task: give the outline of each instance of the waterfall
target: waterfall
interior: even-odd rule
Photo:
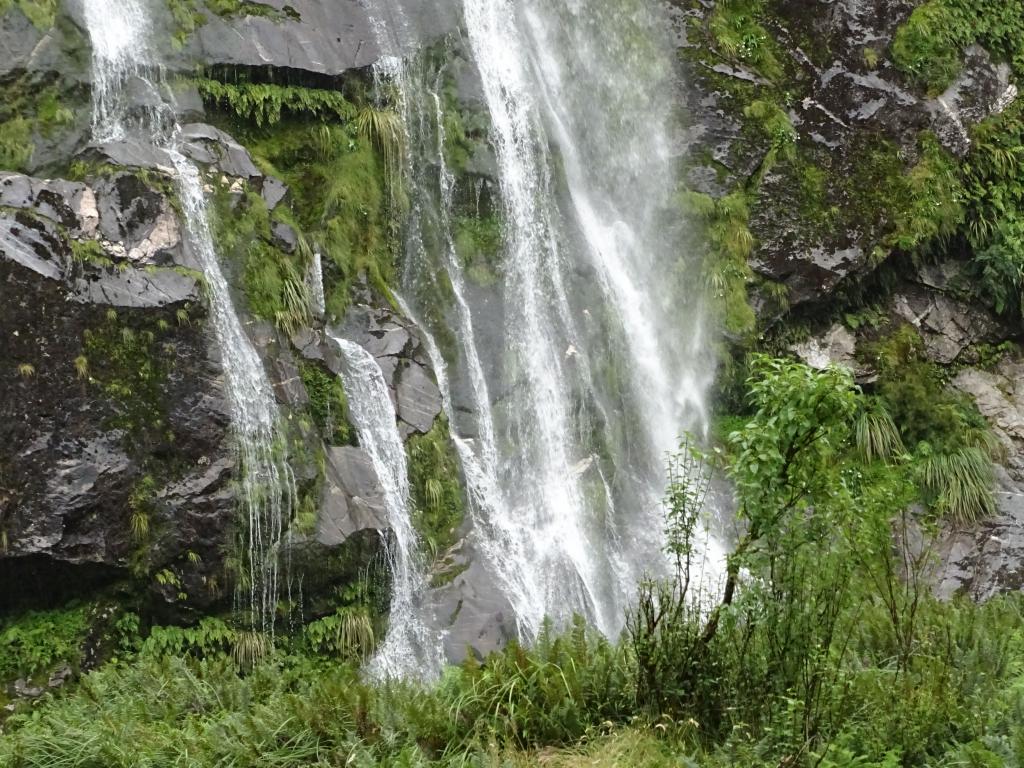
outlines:
[[[378,44],[384,54],[373,70],[378,93],[386,91],[393,96],[407,135],[402,179],[409,188],[411,207],[405,241],[404,284],[418,280],[416,272],[429,268],[424,229],[433,224],[439,234],[435,246],[454,298],[455,313],[451,320],[469,382],[469,409],[475,416],[475,438],[469,441],[460,435],[445,360],[428,326],[405,299],[394,293],[401,310],[420,329],[438,384],[465,483],[473,544],[516,612],[515,618],[524,637],[535,636],[544,619],[543,589],[536,577],[539,571],[529,567],[528,540],[508,510],[498,479],[498,451],[492,402],[481,362],[462,269],[456,254],[451,218],[455,180],[445,161],[443,113],[439,83],[430,83],[421,70],[409,64],[401,53],[411,47],[407,41],[409,25],[400,6],[388,3],[384,9],[391,23],[373,22]],[[417,155],[414,145],[424,144],[425,156]],[[430,168],[438,169],[431,177]]]
[[[474,329],[474,311],[452,239],[454,177],[445,164],[443,111],[438,88],[402,74],[402,109],[410,133],[434,131],[437,152],[407,164],[413,188],[412,248],[407,246],[407,283],[432,267],[423,254],[422,219],[428,216],[431,183],[437,183],[440,262],[451,288],[453,310],[448,317],[458,343],[458,364],[468,385],[461,405],[476,415],[474,441],[453,434],[467,484],[474,547],[511,601],[523,637],[535,636],[545,615],[559,621],[581,612],[606,633],[616,635],[636,583],[643,574],[666,572],[659,502],[664,490],[664,459],[684,431],[706,432],[705,392],[714,372],[704,335],[699,264],[682,252],[681,214],[675,209],[676,167],[669,93],[672,87],[669,49],[658,44],[664,23],[648,5],[632,0],[616,3],[464,0],[467,30],[491,120],[491,139],[497,155],[506,240],[502,297],[506,350],[498,359],[500,397],[492,399]],[[439,379],[450,423],[457,424],[445,362],[434,338],[423,335]],[[437,182],[425,182],[422,165],[437,167]],[[712,541],[707,552],[713,568],[721,556]],[[404,311],[423,326],[412,307]]]
[[[151,45],[149,21],[142,0],[84,0],[85,21],[92,44],[93,128],[95,141],[124,140],[134,127],[167,156],[173,168],[185,223],[186,243],[204,273],[212,328],[222,362],[241,479],[241,504],[246,518],[245,571],[238,580],[247,591],[252,628],[273,634],[278,595],[278,563],[282,532],[294,506],[295,484],[287,460],[286,442],[279,436],[279,414],[273,391],[258,354],[245,332],[232,302],[229,286],[217,258],[199,169],[180,152],[178,127],[160,93],[159,63]],[[133,120],[133,96],[128,89],[135,84],[142,84],[159,107],[148,107]]]
[[[397,425],[397,417],[382,370],[371,354],[357,344],[328,334],[343,356],[343,383],[349,403],[349,412],[358,433],[360,445],[369,456],[383,492],[384,507],[392,538],[386,542],[392,577],[392,589],[388,631],[384,643],[370,663],[370,673],[379,678],[432,677],[439,673],[442,663],[439,636],[428,627],[424,620],[420,600],[424,593],[426,582],[418,538],[412,522],[406,452]]]

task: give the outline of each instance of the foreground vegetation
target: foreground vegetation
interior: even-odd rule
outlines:
[[[665,525],[677,576],[668,582],[645,582],[621,641],[596,637],[580,621],[563,632],[548,631],[527,649],[514,645],[487,659],[450,668],[436,683],[371,683],[357,671],[375,637],[367,617],[349,609],[275,642],[208,619],[193,629],[155,628],[143,633],[134,614],[107,617],[103,630],[88,630],[89,616],[81,609],[22,617],[0,632],[4,672],[43,680],[59,657],[86,666],[75,637],[108,660],[59,692],[45,694],[7,719],[0,740],[0,764],[7,766],[298,766],[441,765],[826,766],[1012,766],[1024,764],[1024,602],[1013,596],[978,605],[965,600],[935,601],[926,587],[931,558],[929,516],[907,511],[920,494],[919,467],[890,439],[877,403],[862,395],[842,370],[815,371],[791,361],[757,358],[748,384],[747,413],[709,455],[686,445],[671,461]],[[737,488],[740,530],[722,582],[711,586],[699,576],[704,489],[711,472],[725,472]]]

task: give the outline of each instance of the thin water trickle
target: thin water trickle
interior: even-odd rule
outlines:
[[[295,483],[287,459],[287,445],[278,428],[280,421],[276,400],[260,358],[243,328],[231,298],[230,289],[217,257],[199,170],[182,152],[178,127],[169,106],[161,97],[162,83],[158,59],[151,44],[149,20],[144,3],[137,0],[84,0],[86,26],[92,43],[93,107],[93,131],[96,142],[131,140],[147,142],[165,154],[174,173],[183,214],[187,247],[203,271],[211,324],[220,354],[240,473],[240,501],[246,521],[243,573],[239,574],[240,589],[246,590],[252,628],[273,634],[278,599],[279,555],[283,530],[291,515],[295,499]],[[148,106],[139,111],[134,89],[144,89]]]
[[[383,644],[369,664],[370,675],[379,678],[436,677],[443,663],[440,635],[425,622],[422,599],[425,593],[426,579],[419,539],[412,523],[406,451],[398,429],[395,409],[381,367],[370,353],[353,342],[328,334],[343,356],[342,379],[349,405],[349,413],[358,433],[360,446],[369,456],[381,487],[390,536],[384,535],[392,578],[389,628]]]

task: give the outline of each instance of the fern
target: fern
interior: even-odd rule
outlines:
[[[338,91],[291,86],[249,83],[227,84],[211,79],[200,78],[194,82],[206,104],[233,112],[241,119],[254,122],[258,127],[273,125],[280,121],[284,113],[317,118],[323,120],[336,119],[344,122],[353,119],[357,109]]]

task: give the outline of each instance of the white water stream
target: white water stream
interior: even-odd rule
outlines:
[[[329,334],[343,356],[343,383],[348,400],[350,416],[358,432],[360,447],[369,455],[382,490],[387,523],[391,533],[387,545],[392,582],[388,632],[384,642],[371,662],[369,672],[382,679],[401,677],[433,677],[442,667],[441,643],[437,633],[426,626],[421,606],[426,584],[418,537],[412,523],[406,453],[398,428],[396,413],[383,372],[374,357],[359,345]]]
[[[227,281],[218,261],[199,170],[181,151],[178,126],[161,92],[163,86],[158,59],[150,39],[151,27],[143,0],[83,0],[86,24],[92,44],[93,105],[93,131],[96,142],[134,140],[148,143],[165,154],[171,166],[165,169],[174,175],[184,216],[186,245],[204,272],[211,324],[220,353],[240,472],[240,501],[245,517],[245,554],[239,589],[246,592],[252,627],[273,634],[278,597],[279,553],[283,528],[294,506],[295,485],[287,460],[287,449],[278,432],[279,414],[273,391],[262,364],[235,311]],[[137,108],[138,89],[145,89],[153,106]]]

